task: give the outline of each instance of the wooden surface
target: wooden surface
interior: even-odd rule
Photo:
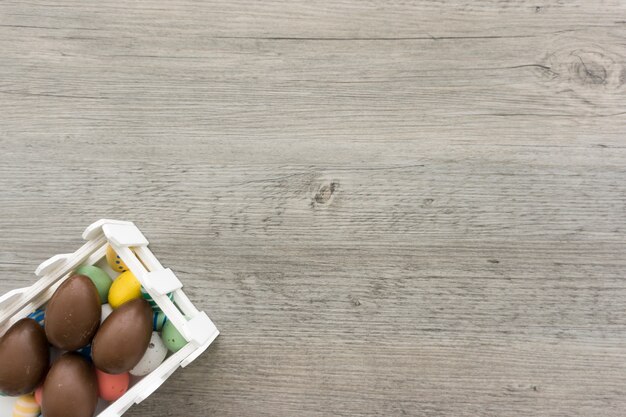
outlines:
[[[77,249],[83,227],[102,217],[134,220],[148,237],[157,256],[180,275],[192,300],[209,313],[223,334],[205,355],[169,380],[158,393],[130,411],[127,416],[625,416],[626,403],[626,4],[622,1],[309,1],[126,1],[1,1],[0,7],[0,293],[34,282],[33,268],[52,255]]]

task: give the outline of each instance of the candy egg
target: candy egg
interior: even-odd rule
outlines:
[[[96,369],[97,381],[98,379],[99,396],[106,401],[112,402],[118,399],[128,390],[130,379],[129,373],[123,373],[115,375],[109,374]]]
[[[161,311],[157,304],[149,294],[142,286],[141,288],[141,297],[147,301],[150,305],[153,310],[157,311]],[[173,293],[168,293],[168,298],[173,301]]]
[[[103,304],[102,306],[101,319],[101,323],[114,311],[110,305],[111,304]]]
[[[162,333],[162,339],[166,347],[171,351],[175,353],[183,347],[188,343],[174,326],[171,321],[167,321],[163,326]]]
[[[42,404],[42,412],[45,417],[82,417],[93,416],[98,400],[98,387],[96,375],[93,367],[79,355],[75,353],[65,353],[54,362],[46,378],[43,389]]]
[[[0,391],[12,396],[17,396],[31,393],[42,381],[46,374],[50,356],[49,344],[44,331],[33,319],[24,318],[13,325],[0,339]]]
[[[135,376],[143,376],[147,375],[156,369],[164,360],[167,355],[168,350],[161,339],[159,333],[153,332],[147,349],[144,355],[140,361],[129,373]]]
[[[92,342],[92,359],[97,368],[109,374],[118,374],[127,372],[139,363],[149,345],[152,332],[152,317],[153,313],[146,301],[141,299],[135,299],[126,303],[112,313],[103,323]]]
[[[40,411],[40,407],[32,394],[28,394],[30,395],[25,395],[18,398],[14,406],[12,416],[15,417],[35,417],[39,416]]]
[[[109,265],[114,271],[119,272],[123,272],[128,270],[128,268],[124,262],[121,259],[110,245],[108,245],[106,253],[106,258]]]
[[[159,311],[155,311],[153,315],[153,330],[156,331],[161,331],[164,325],[167,321],[168,320],[166,316],[163,312]]]
[[[109,304],[114,309],[131,300],[136,299],[141,297],[141,285],[134,275],[130,271],[126,271],[118,276],[113,283],[110,289],[108,297]]]
[[[97,289],[91,280],[83,275],[73,275],[62,284],[55,292],[48,304],[46,311],[45,332],[49,342],[54,346],[60,349],[70,351],[76,350],[89,344],[99,327],[101,314],[101,304]]]
[[[100,268],[96,266],[90,266],[86,265],[82,266],[76,270],[76,274],[84,275],[91,279],[98,291],[102,305],[107,302],[109,290],[112,284],[112,280],[106,272]]]
[[[35,390],[34,395],[35,400],[40,407],[42,403],[43,387],[43,386],[40,386]]]
[[[92,362],[91,355],[92,351],[91,344],[88,345],[76,351],[79,354],[89,362],[91,363]]]
[[[39,309],[27,316],[30,318],[36,321],[39,325],[43,327],[44,325],[45,315],[45,311],[41,309]]]

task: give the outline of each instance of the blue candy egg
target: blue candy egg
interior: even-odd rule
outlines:
[[[28,314],[28,318],[30,318],[38,322],[39,325],[44,326],[45,315],[45,311],[41,309],[37,309],[37,310],[29,315]]]

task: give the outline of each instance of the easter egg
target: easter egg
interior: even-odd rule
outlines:
[[[91,279],[98,291],[102,305],[107,302],[109,290],[112,284],[112,280],[106,272],[100,268],[96,266],[86,266],[88,265],[79,267],[76,271],[76,274],[84,275]]]
[[[118,374],[127,372],[139,363],[149,345],[152,332],[152,317],[153,313],[146,301],[141,299],[135,299],[124,304],[113,312],[103,323],[92,342],[92,356],[95,367],[109,374]]]
[[[130,375],[127,373],[123,373],[115,375],[109,374],[96,369],[96,374],[98,382],[99,396],[106,401],[113,402],[120,398],[128,389],[130,381]]]
[[[43,386],[40,386],[35,390],[34,395],[35,400],[39,406],[41,406],[42,400],[43,390]]]
[[[126,271],[121,274],[114,280],[109,292],[108,301],[112,308],[115,309],[119,307],[123,304],[131,300],[141,297],[141,285],[132,272]]]
[[[42,381],[46,374],[50,356],[49,344],[44,331],[38,323],[31,319],[25,318],[15,323],[0,339],[0,391],[12,396],[17,396],[31,393]]]
[[[161,331],[163,327],[163,326],[167,321],[168,320],[166,316],[163,312],[159,311],[155,311],[153,315],[153,330],[156,331]]]
[[[46,311],[45,332],[49,342],[54,346],[60,349],[70,351],[76,350],[89,344],[99,327],[101,314],[101,304],[97,289],[91,280],[83,275],[73,275],[62,284],[55,292],[48,304]]]
[[[94,368],[86,360],[76,353],[65,353],[54,362],[46,378],[43,389],[42,402],[42,412],[45,417],[84,417],[93,416],[98,400],[98,385]]]
[[[156,369],[164,360],[167,355],[168,350],[161,339],[159,333],[153,332],[147,349],[144,355],[137,365],[130,371],[130,374],[136,376],[143,376],[147,375]]]
[[[163,326],[162,333],[161,337],[167,349],[175,353],[183,347],[188,343],[174,326],[171,321],[167,321]]]
[[[27,316],[30,318],[36,321],[39,325],[43,327],[44,325],[45,315],[45,311],[41,309],[39,309]]]
[[[79,354],[89,362],[91,363],[92,362],[91,355],[92,351],[91,344],[90,344],[76,351]]]
[[[16,402],[13,409],[12,417],[35,417],[39,416],[40,411],[40,407],[32,394],[19,397]]]
[[[141,289],[141,297],[147,301],[150,305],[152,309],[156,311],[160,311],[160,309],[157,304],[149,294],[142,286]],[[169,299],[173,301],[173,293],[170,293],[167,295]]]
[[[107,247],[106,256],[107,262],[112,269],[116,272],[124,272],[129,269],[126,265],[121,259],[110,245]]]
[[[110,305],[111,304],[103,304],[102,306],[101,319],[101,323],[114,311]]]

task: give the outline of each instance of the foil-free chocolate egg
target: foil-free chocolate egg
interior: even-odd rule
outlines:
[[[0,391],[12,396],[17,396],[32,392],[42,380],[48,368],[49,358],[49,346],[44,332],[40,325],[33,319],[26,318],[18,321],[10,328],[0,340]]]
[[[45,417],[92,417],[96,408],[98,400],[98,385],[95,370],[83,357],[76,353],[66,353],[55,361],[47,376],[43,387],[42,406],[42,412]]]
[[[96,288],[91,279],[83,275],[73,275],[58,288],[52,297],[46,309],[45,330],[49,342],[56,347],[68,351],[73,351],[88,345],[96,333],[100,324],[101,310],[100,297]]]
[[[142,299],[134,299],[124,304],[112,312],[108,318],[101,325],[92,343],[92,359],[97,368],[109,374],[118,374],[127,372],[139,363],[147,349],[152,335],[152,323],[153,313],[148,302]]]

